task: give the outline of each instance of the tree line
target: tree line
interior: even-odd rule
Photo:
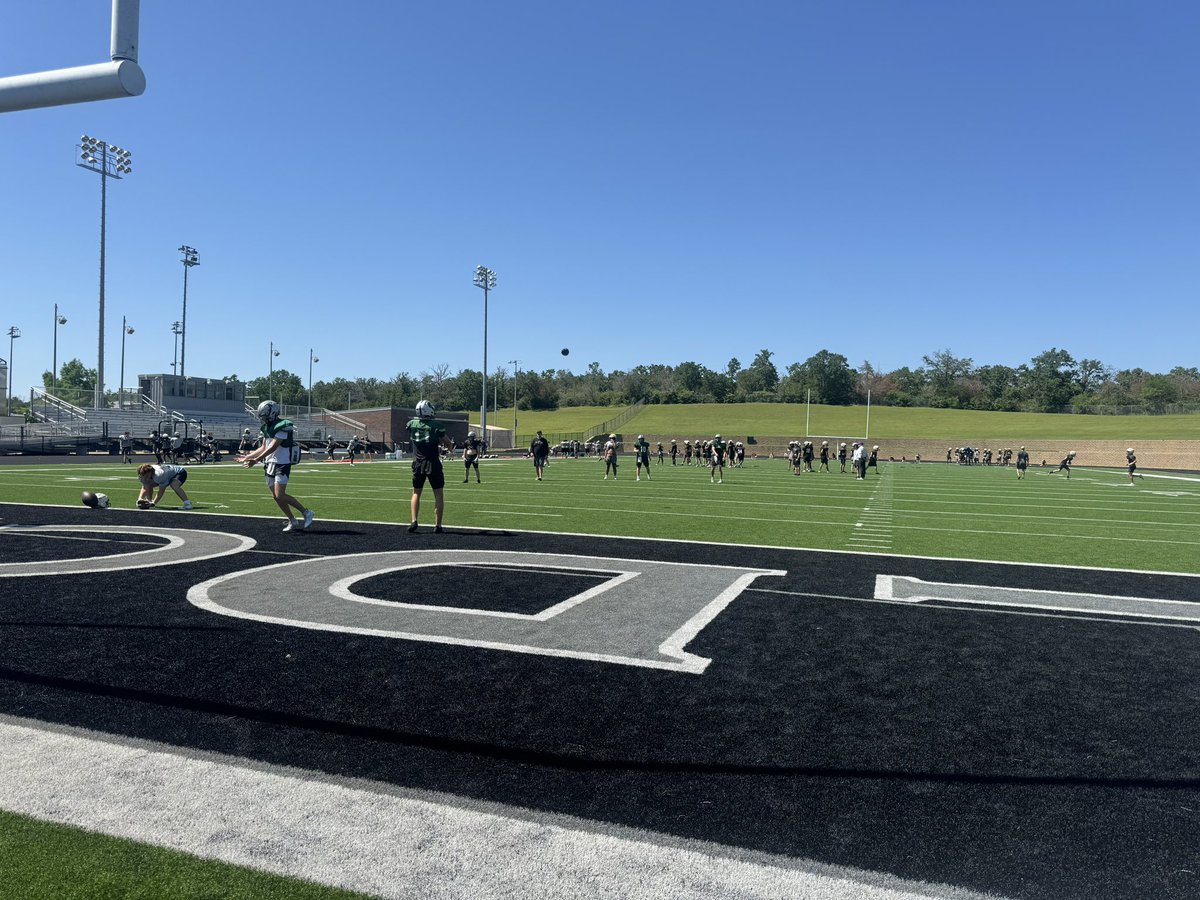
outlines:
[[[515,393],[518,409],[543,410],[574,406],[622,406],[641,400],[666,404],[762,402],[852,405],[867,402],[878,405],[1031,412],[1102,412],[1121,407],[1138,407],[1147,412],[1161,412],[1175,404],[1200,404],[1200,369],[1177,367],[1161,374],[1139,368],[1116,370],[1095,359],[1076,359],[1067,351],[1052,347],[1019,366],[980,365],[945,348],[922,357],[922,365],[883,371],[866,361],[852,368],[846,356],[823,349],[807,359],[779,368],[771,350],[760,350],[747,366],[734,357],[719,371],[690,360],[673,365],[655,363],[606,372],[594,361],[581,374],[562,369],[512,372],[500,367],[488,377],[488,406],[510,407]],[[454,370],[442,363],[414,375],[404,371],[390,378],[337,378],[312,384],[312,406],[338,410],[387,406],[411,407],[424,397],[446,410],[479,410],[483,382],[479,369]],[[300,376],[285,369],[275,369],[270,386],[266,374],[247,381],[247,397],[273,397],[287,404],[307,405],[308,388]],[[58,389],[73,389],[88,397],[95,383],[95,372],[76,359],[63,364]],[[45,372],[43,379],[49,389],[52,374]]]

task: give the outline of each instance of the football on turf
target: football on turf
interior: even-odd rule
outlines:
[[[93,508],[97,508],[99,504],[98,498],[96,493],[91,491],[83,491],[81,495],[81,502],[86,506]]]
[[[146,499],[139,499],[137,502],[137,506],[139,509],[146,510],[150,509],[152,505],[151,501]]]

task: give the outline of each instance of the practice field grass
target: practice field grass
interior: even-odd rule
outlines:
[[[1200,476],[1145,477],[1132,487],[1123,471],[1076,468],[1070,480],[1035,467],[1019,482],[1013,468],[884,463],[863,482],[835,471],[793,476],[783,460],[747,460],[743,469],[726,469],[724,484],[710,484],[708,469],[652,463],[652,480],[635,481],[631,455],[622,456],[618,480],[603,480],[603,463],[595,459],[551,461],[544,482],[536,482],[528,460],[483,461],[481,484],[461,482],[462,463],[447,461],[446,525],[652,538],[1174,572],[1200,572]],[[407,522],[411,472],[406,462],[359,464],[307,462],[295,467],[291,489],[323,519]],[[78,505],[81,489],[104,491],[118,507],[132,508],[137,493],[131,466],[54,464],[0,467],[0,501]],[[262,473],[224,464],[190,468],[186,488],[198,513],[280,516],[263,485]],[[160,508],[144,515],[177,519],[179,501],[168,491]],[[433,496],[426,490],[421,514],[423,526],[432,526]]]
[[[870,436],[879,439],[923,438],[944,439],[956,446],[978,439],[1011,438],[1014,443],[1047,439],[1109,439],[1125,441],[1173,439],[1200,439],[1200,414],[1152,416],[1100,416],[931,409],[872,406],[870,413]],[[625,433],[671,434],[683,438],[712,433],[804,437],[806,404],[732,404],[648,405],[620,429]],[[591,429],[622,412],[621,407],[578,407],[549,411],[519,411],[519,431],[522,435],[540,429],[553,434]],[[866,426],[866,406],[828,406],[812,404],[809,420],[810,435],[863,436]],[[511,428],[512,410],[508,408],[489,414],[489,423]]]

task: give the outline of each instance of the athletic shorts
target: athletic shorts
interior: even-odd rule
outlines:
[[[276,484],[285,485],[289,482],[291,466],[290,464],[280,464],[273,460],[265,463],[264,467],[266,483],[269,488]]]
[[[412,485],[415,490],[419,490],[423,488],[427,481],[433,490],[440,490],[444,488],[444,474],[440,462],[426,461],[414,461],[412,465]]]
[[[535,456],[533,459],[533,464],[535,468],[545,468],[547,461],[547,456]]]
[[[466,468],[469,468],[473,466],[478,470],[478,456],[464,457],[464,463]]]

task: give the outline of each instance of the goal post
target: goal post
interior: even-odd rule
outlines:
[[[140,9],[140,0],[113,0],[110,51],[111,61],[101,63],[0,78],[0,113],[141,95],[146,88],[146,77],[137,62]]]

